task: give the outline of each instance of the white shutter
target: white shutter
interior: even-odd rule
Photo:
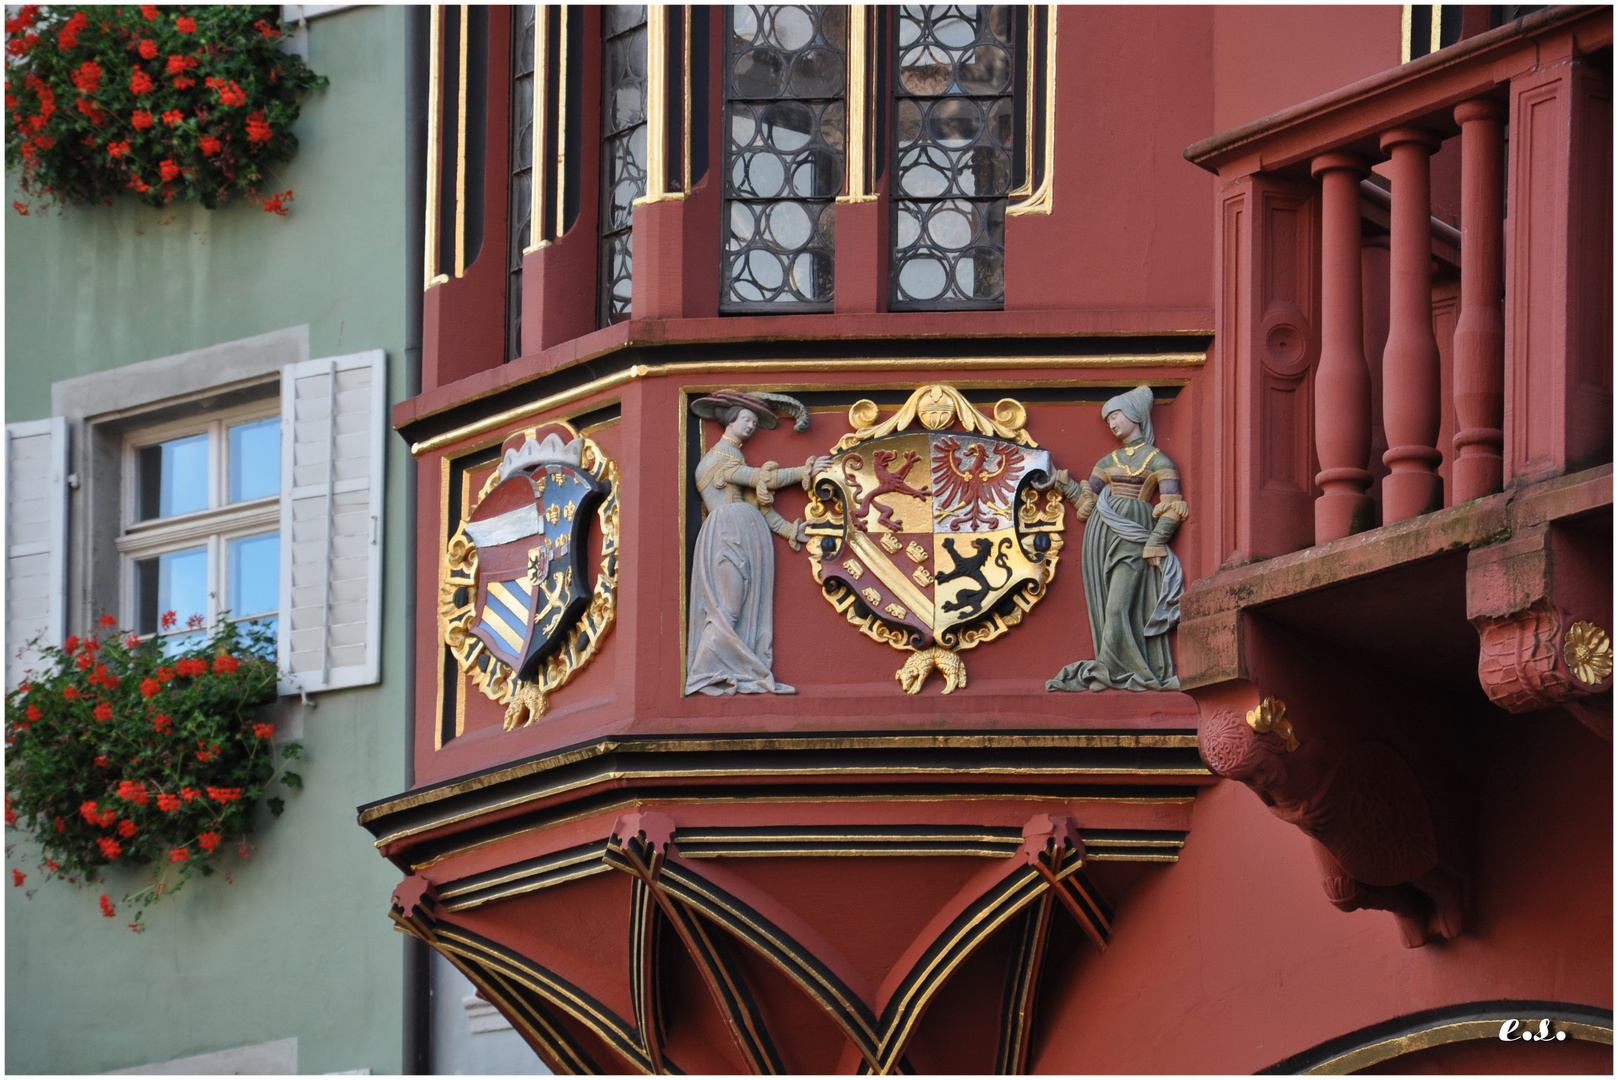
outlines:
[[[383,350],[305,361],[286,366],[282,379],[281,597],[278,654],[284,674],[283,693],[324,690],[374,683],[380,679],[381,530],[383,508],[386,363]]]
[[[5,615],[6,688],[18,686],[25,671],[39,663],[39,654],[25,646],[36,637],[60,646],[64,636],[67,499],[67,431],[64,417],[9,424],[6,430],[6,592]]]

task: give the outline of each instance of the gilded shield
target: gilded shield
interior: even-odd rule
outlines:
[[[593,658],[615,619],[618,539],[618,469],[594,442],[561,423],[542,440],[533,427],[513,434],[502,446],[503,456],[472,509],[446,545],[440,590],[440,611],[446,643],[459,666],[490,699],[507,706],[506,728],[533,722],[548,709],[547,695],[562,687]],[[587,559],[593,522],[600,535],[600,560],[592,581]]]
[[[904,408],[886,423],[875,423],[875,406],[861,401],[850,414],[858,429],[835,448],[831,468],[815,475],[809,513],[810,557],[825,596],[868,634],[899,648],[928,654],[949,680],[946,692],[964,683],[964,668],[952,654],[1005,633],[1042,597],[1052,577],[1061,545],[1062,509],[1058,494],[1048,488],[1053,469],[1048,451],[1038,448],[1020,425],[1025,414],[1017,402],[1001,402],[993,419],[978,411],[949,386],[920,387]],[[909,689],[925,678],[925,666],[917,680],[899,679]],[[904,430],[917,421],[923,430]]]

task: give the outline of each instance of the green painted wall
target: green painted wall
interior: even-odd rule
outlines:
[[[233,883],[201,878],[148,912],[149,929],[139,936],[97,912],[98,888],[78,891],[62,882],[6,890],[6,1071],[11,1072],[97,1072],[296,1036],[301,1073],[362,1069],[393,1074],[401,1068],[402,942],[385,915],[397,876],[355,822],[354,807],[404,788],[404,610],[405,447],[388,436],[381,686],[321,695],[304,720],[306,791],[290,800],[285,816],[258,830],[259,851],[234,867]],[[8,422],[49,415],[51,382],[306,323],[313,357],[382,348],[389,354],[389,402],[403,396],[405,319],[404,8],[354,8],[311,21],[308,60],[332,85],[307,101],[295,130],[302,146],[278,177],[298,193],[292,214],[282,219],[248,206],[149,210],[132,202],[6,217],[5,415]],[[6,834],[18,846],[6,865],[29,869],[36,860],[19,834]],[[128,891],[132,878],[108,883],[114,897]]]

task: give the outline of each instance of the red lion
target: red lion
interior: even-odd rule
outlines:
[[[951,524],[952,531],[964,528],[996,527],[1001,516],[1007,516],[1021,461],[1021,452],[1009,447],[999,449],[996,462],[992,468],[987,467],[992,449],[985,443],[971,442],[963,450],[959,441],[951,436],[937,440],[932,461],[932,476],[939,516],[962,512]]]
[[[919,454],[907,450],[902,465],[895,471],[888,467],[898,456],[898,452],[888,449],[877,449],[873,455],[873,464],[878,482],[871,490],[858,495],[859,500],[850,520],[861,522],[871,508],[876,497],[886,494],[903,494],[925,499],[930,495],[930,489],[916,489],[907,482],[906,477],[919,459]],[[850,454],[844,457],[844,476],[857,494],[860,490],[858,470],[863,467],[863,459],[857,454]],[[902,523],[892,517],[891,507],[876,503],[879,522],[885,527],[896,532],[902,531]]]

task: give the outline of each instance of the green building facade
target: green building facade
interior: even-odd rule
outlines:
[[[6,214],[5,418],[10,432],[45,432],[50,417],[63,417],[68,474],[44,477],[66,506],[53,619],[59,633],[80,633],[103,610],[132,625],[104,534],[117,528],[119,448],[147,421],[185,425],[214,409],[254,403],[274,414],[292,372],[330,380],[362,379],[366,458],[356,466],[372,483],[351,485],[376,519],[355,535],[364,555],[362,639],[340,658],[341,628],[327,627],[328,655],[301,684],[318,688],[272,706],[280,732],[305,746],[304,785],[277,820],[261,814],[250,857],[225,859],[230,880],[201,878],[149,910],[143,934],[98,913],[98,892],[121,896],[140,879],[128,871],[88,889],[38,880],[36,851],[25,834],[7,831],[8,864],[31,876],[6,894],[6,1071],[84,1073],[167,1065],[152,1072],[402,1071],[404,941],[391,930],[384,905],[397,876],[354,824],[354,806],[404,787],[406,512],[408,453],[388,429],[387,407],[406,394],[405,227],[405,9],[351,6],[317,13],[293,41],[331,85],[307,98],[295,129],[301,148],[276,174],[276,186],[297,191],[293,212],[282,218],[243,201],[212,211],[189,205],[154,211],[122,196],[113,205]],[[9,507],[8,556],[41,537]],[[8,604],[7,655],[19,647],[16,610]],[[349,358],[324,375],[306,365],[331,357]]]

